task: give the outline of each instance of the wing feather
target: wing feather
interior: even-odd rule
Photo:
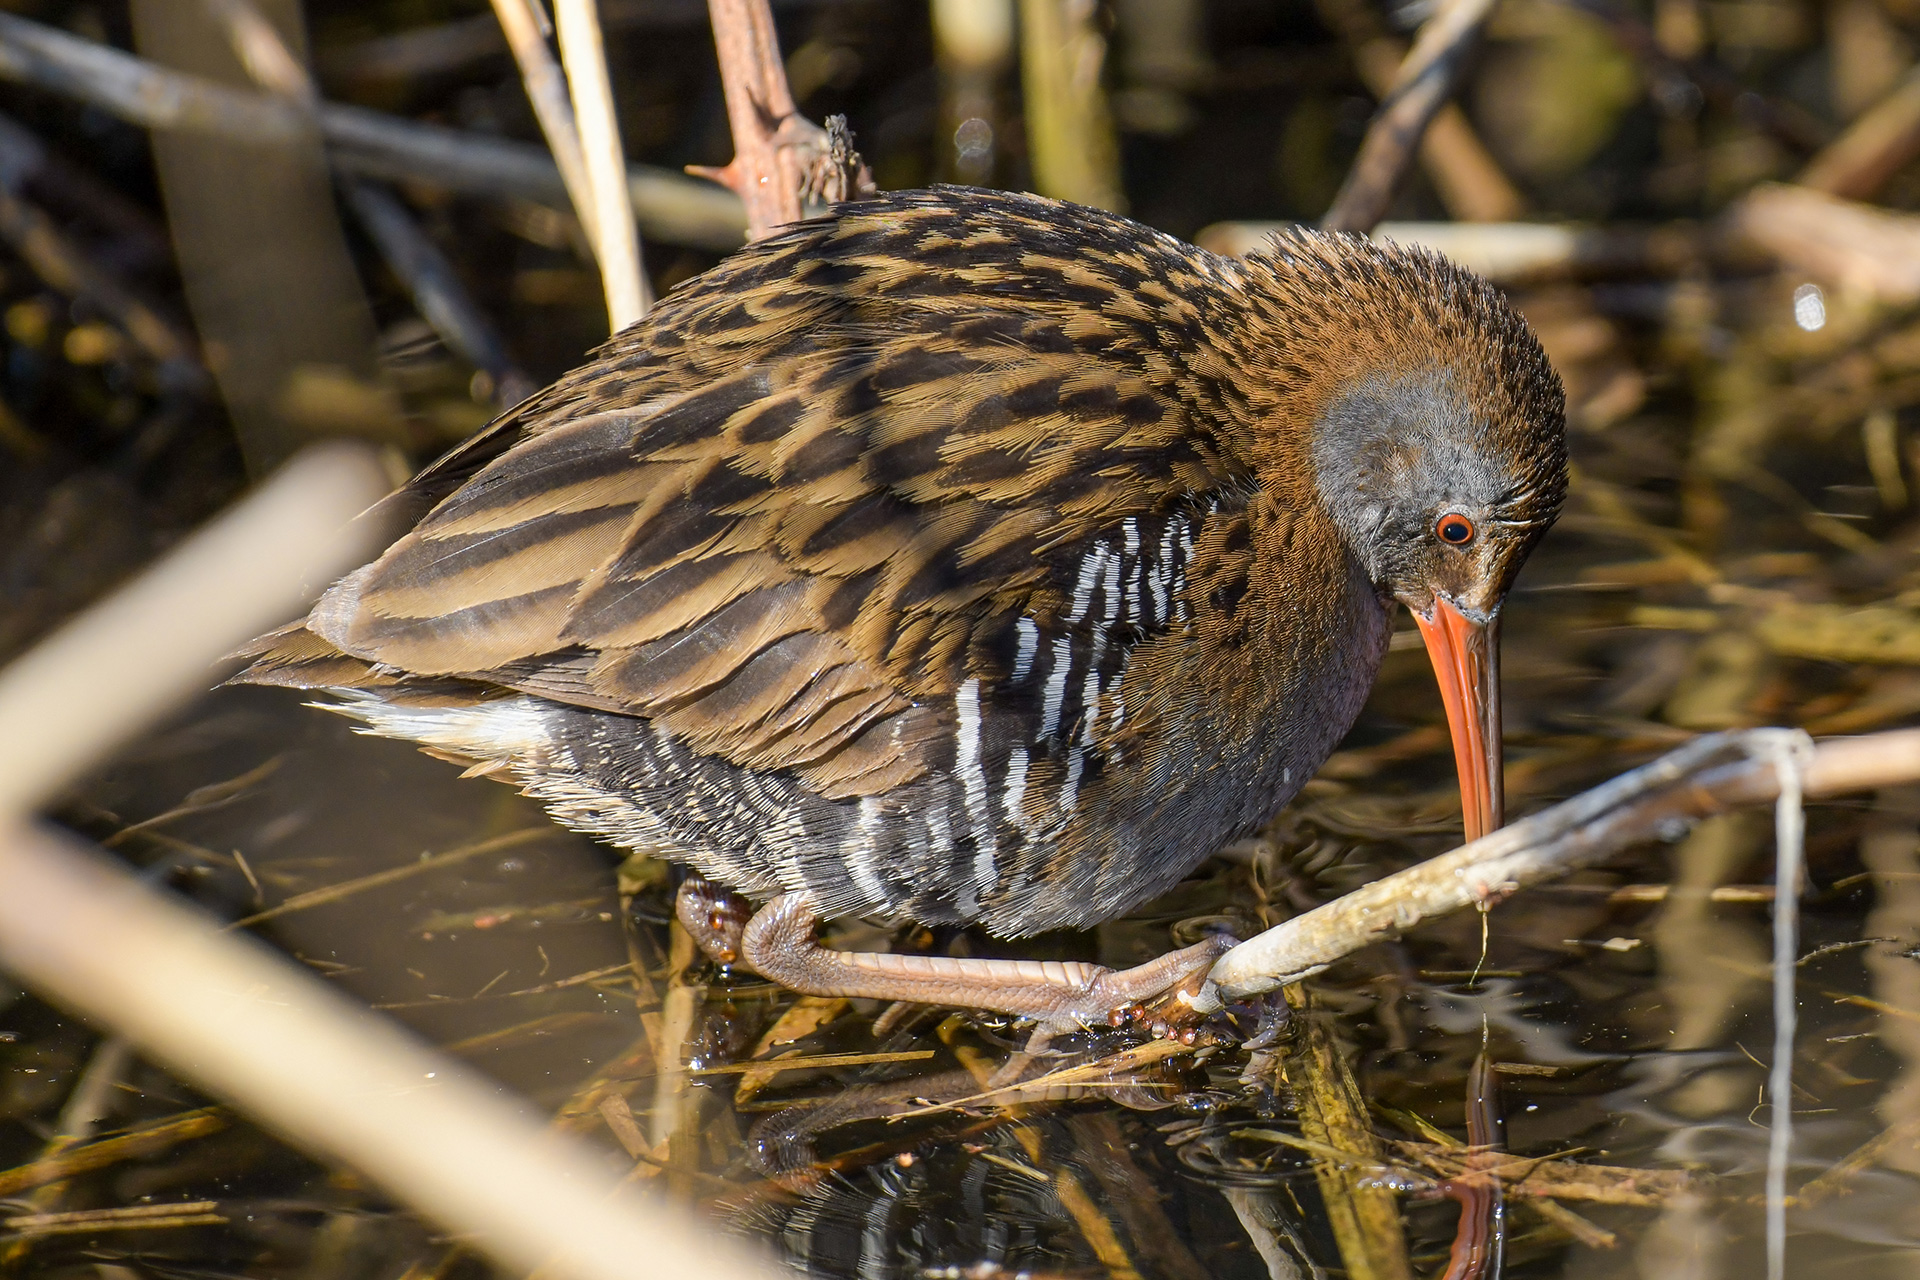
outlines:
[[[787,245],[745,253],[664,304],[649,321],[417,481],[439,504],[377,561],[330,591],[308,625],[354,661],[426,676],[455,676],[653,719],[695,749],[756,770],[789,770],[826,796],[872,795],[951,764],[955,693],[969,677],[1003,680],[1014,666],[1021,618],[1047,651],[1061,637],[1081,669],[1113,665],[1113,620],[1071,615],[1091,547],[1119,538],[1123,522],[1185,510],[1244,472],[1200,427],[1148,332],[1154,313],[1100,271],[1062,271],[1054,258],[1025,261],[1001,228],[943,207],[920,216],[848,217],[796,230]],[[930,234],[963,246],[945,268],[928,269],[912,241]],[[1022,697],[1036,725],[1048,696],[1041,662]],[[1175,622],[1140,605],[1128,644]],[[282,666],[331,669],[305,641]],[[1069,762],[1035,760],[1036,780],[1063,773]],[[1190,269],[1173,257],[1137,271]],[[1078,706],[1062,675],[1057,700]]]

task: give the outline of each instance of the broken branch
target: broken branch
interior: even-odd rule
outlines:
[[[1476,905],[1487,906],[1517,890],[1599,861],[1632,844],[1659,837],[1706,816],[1742,806],[1772,802],[1779,794],[1772,737],[1784,731],[1762,729],[1704,736],[1648,764],[1453,851],[1384,878],[1279,925],[1225,953],[1209,977],[1223,999],[1238,1000],[1304,978],[1363,947],[1433,916]],[[1819,741],[1804,773],[1807,799],[1875,789],[1920,778],[1920,729]]]
[[[1432,119],[1453,94],[1469,54],[1494,7],[1493,0],[1455,0],[1424,24],[1370,127],[1351,170],[1320,225],[1325,229],[1366,233],[1384,217]]]

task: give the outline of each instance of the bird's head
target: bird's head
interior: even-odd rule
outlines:
[[[1525,559],[1557,514],[1565,482],[1564,432],[1558,412],[1546,420],[1517,419],[1464,393],[1444,368],[1364,377],[1329,405],[1313,436],[1313,472],[1326,508],[1376,586],[1411,610],[1438,677],[1458,765],[1467,838],[1472,839],[1498,827],[1503,819],[1498,633],[1502,601]]]
[[[1290,334],[1291,366],[1307,373],[1289,410],[1308,427],[1294,465],[1305,471],[1322,507],[1379,592],[1406,605],[1415,618],[1439,679],[1459,770],[1466,835],[1472,840],[1500,826],[1503,814],[1498,631],[1502,602],[1527,556],[1558,515],[1568,480],[1562,385],[1525,322],[1487,282],[1429,253],[1372,244],[1356,237],[1302,234],[1280,240],[1268,261],[1290,296],[1294,316],[1312,315]]]

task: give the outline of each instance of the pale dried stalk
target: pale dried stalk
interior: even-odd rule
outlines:
[[[501,1096],[496,1084],[423,1047],[394,1023],[374,1016],[262,945],[232,934],[51,832],[17,826],[0,832],[0,963],[51,999],[134,1040],[146,1054],[319,1156],[354,1167],[447,1228],[463,1234],[504,1268],[521,1272],[556,1258],[555,1273],[585,1280],[629,1280],[637,1274],[769,1280],[778,1273],[722,1234],[689,1222],[685,1212],[619,1189],[619,1175],[586,1148],[545,1130],[536,1116]]]
[[[1210,975],[1220,997],[1237,1000],[1306,977],[1343,957],[1429,917],[1476,905],[1489,905],[1514,891],[1599,861],[1634,842],[1659,837],[1684,824],[1734,807],[1775,801],[1780,790],[1769,744],[1778,729],[1705,736],[1651,763],[1456,850],[1384,878],[1275,927],[1224,954]],[[1920,780],[1920,728],[1818,742],[1805,771],[1805,796],[1812,799]]]
[[[651,302],[643,270],[633,208],[624,177],[626,170],[605,56],[604,41],[594,0],[556,0],[556,14],[561,56],[566,70],[593,213],[591,221],[612,330],[618,333],[644,316]]]
[[[1792,1144],[1793,1060],[1797,1015],[1798,910],[1804,855],[1804,814],[1802,803],[1805,770],[1814,749],[1812,741],[1803,731],[1786,731],[1773,735],[1771,753],[1778,792],[1776,807],[1776,892],[1773,908],[1773,1058],[1769,1073],[1769,1147],[1765,1186],[1765,1227],[1768,1280],[1784,1280],[1787,1200],[1786,1184]]]
[[[492,0],[492,7],[520,71],[526,92],[560,173],[572,205],[589,242],[597,250],[598,240],[594,227],[595,208],[566,80],[548,45],[543,11],[537,8],[539,0]]]
[[[364,448],[336,445],[309,450],[270,479],[253,498],[204,528],[126,588],[61,628],[0,672],[0,814],[28,812],[105,752],[164,712],[186,692],[207,688],[216,678],[210,664],[224,648],[280,622],[371,547],[366,530],[347,528],[350,519],[386,491],[385,475]]]
[[[1409,169],[1429,123],[1453,93],[1470,52],[1494,7],[1494,0],[1454,0],[1423,25],[1390,91],[1370,126],[1351,170],[1321,224],[1326,229],[1367,232],[1383,218],[1399,185]]]
[[[0,964],[54,1001],[126,1037],[150,1056],[316,1153],[359,1169],[428,1215],[473,1239],[502,1266],[520,1270],[557,1256],[559,1273],[598,1280],[632,1277],[636,1271],[768,1279],[773,1269],[723,1238],[687,1226],[681,1213],[617,1192],[618,1174],[499,1095],[496,1085],[422,1047],[404,1031],[331,990],[300,967],[158,892],[66,835],[30,826],[18,817],[118,740],[208,681],[211,656],[295,611],[335,574],[367,553],[374,530],[349,523],[386,485],[367,450],[331,445],[305,454],[234,512],[199,533],[146,574],[0,672],[0,935]]]

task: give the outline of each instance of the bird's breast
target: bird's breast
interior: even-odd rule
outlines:
[[[986,921],[996,932],[1021,933],[1102,919],[1167,888],[1224,842],[1269,819],[1321,764],[1356,717],[1384,652],[1388,621],[1378,596],[1337,542],[1318,541],[1296,520],[1281,530],[1256,504],[1215,502],[1164,518],[1129,520],[1112,536],[1080,549],[1063,613],[1015,620],[1011,660],[1001,671],[969,676],[952,697],[951,767],[915,790],[927,884],[943,885],[945,906],[915,914]]]

